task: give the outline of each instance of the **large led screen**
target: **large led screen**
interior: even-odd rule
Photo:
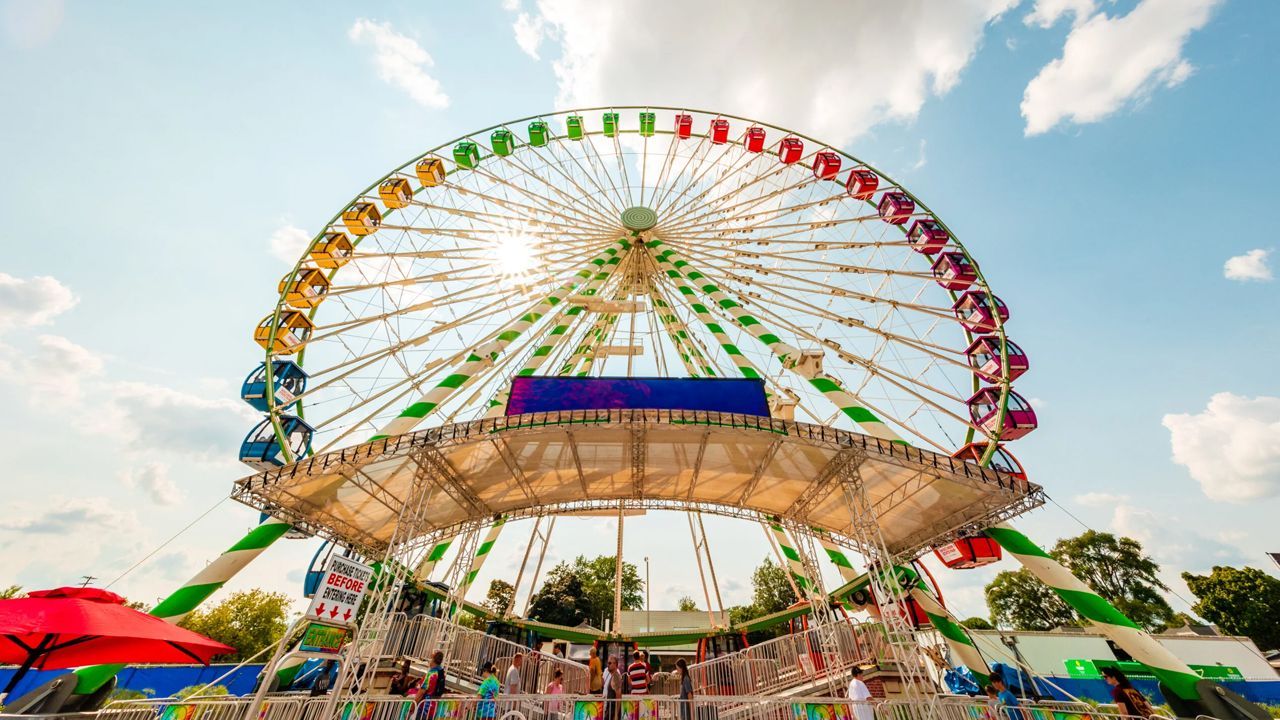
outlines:
[[[540,377],[515,377],[506,410],[507,415],[566,410],[599,409],[682,409],[770,416],[762,379],[728,378]]]

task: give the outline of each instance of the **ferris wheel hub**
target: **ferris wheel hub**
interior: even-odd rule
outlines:
[[[641,206],[635,206],[625,209],[621,216],[621,221],[626,228],[634,232],[639,232],[648,230],[654,227],[657,223],[658,218],[656,212],[649,208]]]

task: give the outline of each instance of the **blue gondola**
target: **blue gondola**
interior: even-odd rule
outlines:
[[[271,390],[274,395],[275,408],[280,409],[286,408],[294,402],[297,396],[304,392],[308,378],[307,373],[296,363],[286,360],[274,360],[271,364]],[[268,380],[267,365],[263,362],[243,382],[241,394],[242,399],[255,409],[265,413],[269,411],[267,392]]]
[[[269,417],[253,428],[242,443],[239,455],[240,461],[258,470],[269,470],[284,466],[285,462],[279,440]],[[314,430],[309,424],[297,417],[285,415],[278,418],[293,460],[299,459],[309,452]]]
[[[313,557],[304,577],[304,596],[309,598],[313,597],[324,575],[324,569],[332,550],[330,542],[326,540],[320,546]]]

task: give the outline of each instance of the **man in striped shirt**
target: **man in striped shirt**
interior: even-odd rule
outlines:
[[[627,671],[628,676],[630,693],[636,695],[643,695],[648,693],[649,679],[649,669],[643,658],[641,651],[636,651],[633,656],[633,662],[628,666]]]

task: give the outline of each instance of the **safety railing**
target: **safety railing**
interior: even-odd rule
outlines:
[[[194,700],[171,698],[129,700],[110,703],[96,713],[99,720],[243,720],[253,700],[249,697],[228,696],[194,699]],[[257,720],[303,720],[307,701],[302,698],[267,698],[254,714]]]
[[[1024,701],[1017,707],[1005,707],[997,703],[976,702],[973,698],[954,696],[941,696],[924,701],[890,700],[876,705],[876,720],[1144,720],[1139,717],[1120,714],[1115,705],[1094,705],[1082,702],[1046,701],[1038,702]]]
[[[840,619],[801,632],[772,639],[739,651],[693,665],[690,669],[695,695],[730,695],[741,696],[768,695],[791,689],[804,687],[834,676],[843,680],[854,665],[876,663],[886,658],[889,650],[880,625]]]

